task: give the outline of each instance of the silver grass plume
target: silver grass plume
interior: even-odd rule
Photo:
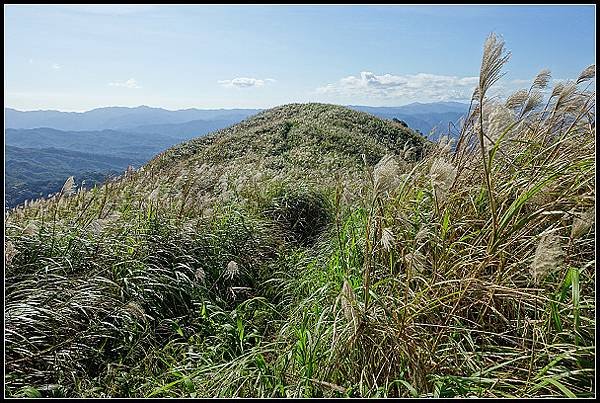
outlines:
[[[356,328],[358,318],[357,317],[355,309],[356,303],[356,298],[353,290],[351,286],[347,280],[344,281],[340,295],[342,309],[346,320],[353,322]]]
[[[515,92],[508,97],[505,103],[506,108],[514,109],[521,108],[528,98],[528,91],[523,89],[522,89]]]
[[[64,195],[69,196],[73,194],[74,194],[75,184],[74,177],[70,176],[65,182],[61,190],[61,194]]]
[[[238,264],[234,261],[230,261],[227,266],[226,270],[225,275],[227,278],[232,279],[239,273],[239,269]]]
[[[529,96],[525,105],[522,111],[521,110],[521,115],[524,115],[538,107],[542,102],[543,100],[543,93],[539,91],[532,91]]]
[[[342,203],[347,204],[354,200],[355,198],[354,194],[352,192],[349,188],[345,186],[342,193],[341,198]]]
[[[595,64],[592,64],[583,70],[579,76],[575,84],[579,84],[586,81],[593,79],[595,76]]]
[[[157,201],[158,197],[159,189],[158,187],[152,191],[148,197],[148,200],[153,201]]]
[[[558,82],[553,88],[552,92],[550,97],[552,98],[556,97],[561,94],[563,90],[565,86],[566,85],[562,82]]]
[[[448,135],[444,135],[439,138],[438,142],[438,146],[441,154],[447,154],[451,152],[454,141],[454,138],[453,138]]]
[[[594,225],[595,221],[595,208],[593,207],[588,209],[582,213],[574,216],[573,220],[571,234],[571,238],[574,239],[586,234],[590,228]]]
[[[546,69],[542,69],[544,70],[540,71],[533,81],[532,88],[532,89],[536,89],[541,90],[546,88],[551,78],[551,74],[550,70]]]
[[[499,139],[506,130],[516,121],[513,112],[507,107],[496,104],[490,107],[491,111],[485,115],[487,118],[487,126],[486,131],[487,137],[484,137],[484,143],[486,147],[492,147]]]
[[[427,226],[423,225],[416,234],[414,240],[416,248],[416,249],[420,249],[421,245],[425,243],[427,241],[429,233]]]
[[[205,270],[204,272],[203,268],[198,268],[195,273],[195,279],[199,282],[204,284],[206,275],[205,274]]]
[[[540,285],[543,280],[551,273],[561,265],[564,254],[559,237],[550,232],[547,232],[542,234],[536,249],[534,258],[530,267],[530,273],[536,285]]]
[[[375,166],[373,174],[376,190],[389,191],[394,190],[398,182],[400,170],[399,166],[392,155],[385,155]]]
[[[573,82],[565,82],[559,88],[558,84],[553,91],[552,96],[556,93],[557,98],[555,108],[559,109],[564,106],[569,104],[573,99],[577,89],[577,85]]]
[[[118,211],[112,211],[110,215],[106,216],[103,223],[110,223],[115,222],[121,218],[121,213]]]
[[[90,231],[96,236],[100,235],[105,225],[108,220],[104,219],[94,219],[90,224]]]
[[[11,241],[9,241],[5,243],[5,253],[4,251],[5,257],[5,264],[6,266],[10,265],[13,259],[17,252],[16,249]]]
[[[139,304],[135,302],[131,301],[124,306],[125,310],[130,313],[135,317],[144,320],[146,319],[146,315],[144,310],[142,306]]]
[[[30,236],[35,234],[36,232],[37,234],[38,229],[37,225],[33,222],[29,222],[25,228],[24,227],[23,233]]]
[[[394,244],[395,240],[393,232],[391,228],[387,227],[382,229],[382,231],[381,240],[380,240],[383,247],[387,252],[389,252]]]
[[[437,158],[433,163],[430,169],[430,177],[436,196],[440,200],[445,200],[446,196],[456,177],[457,170],[455,166],[441,158]]]
[[[503,66],[509,60],[511,53],[504,50],[504,41],[496,36],[495,34],[491,34],[487,39],[485,43],[480,72],[479,83],[476,93],[477,98],[481,100],[484,98],[487,91],[492,86],[502,77],[501,70]]]
[[[403,259],[404,264],[408,268],[410,277],[412,277],[415,275],[422,275],[425,271],[426,263],[426,259],[424,254],[418,250],[406,254]]]

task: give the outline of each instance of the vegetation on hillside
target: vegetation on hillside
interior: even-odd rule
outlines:
[[[169,149],[136,171],[88,191],[75,192],[70,179],[54,198],[33,202],[6,214],[5,271],[5,393],[10,396],[145,397],[344,397],[466,397],[594,396],[595,392],[595,260],[594,249],[595,95],[587,90],[596,68],[588,67],[575,81],[563,82],[548,90],[550,72],[542,71],[527,88],[502,101],[487,96],[508,59],[503,42],[491,35],[485,43],[480,81],[456,144],[446,138],[433,145],[401,124],[337,106],[320,104],[291,104],[265,111],[235,126]]]

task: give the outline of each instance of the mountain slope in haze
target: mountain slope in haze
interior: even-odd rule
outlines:
[[[5,208],[11,208],[27,200],[34,200],[60,191],[66,179],[73,175],[78,183],[85,182],[87,187],[102,183],[107,178],[121,174],[130,164],[140,166],[145,160],[86,153],[69,150],[53,148],[23,148],[5,145]]]
[[[112,130],[90,131],[66,131],[43,127],[32,129],[5,129],[5,143],[16,147],[29,148],[59,148],[74,151],[130,158],[137,160],[150,158],[159,152],[177,143],[193,137],[206,134],[209,130],[202,132],[192,131],[192,135],[177,135],[173,136],[155,133],[131,132]]]
[[[196,120],[180,123],[167,123],[147,125],[137,126],[127,130],[128,132],[154,134],[178,138],[182,141],[187,140],[194,137],[198,137],[213,131],[222,129],[240,122],[242,120],[237,118],[228,118],[209,120]]]
[[[156,133],[159,129],[162,134],[190,134],[188,130],[203,130],[208,127],[214,130],[240,121],[261,111],[261,109],[224,109],[208,110],[190,109],[171,111],[160,108],[142,106],[135,108],[116,107],[100,108],[81,113],[50,111],[19,111],[9,108],[5,108],[6,128],[30,128],[47,127],[62,130],[101,130],[108,129]],[[369,113],[381,118],[403,120],[412,128],[428,135],[432,129],[436,128],[435,139],[442,131],[446,131],[449,123],[456,123],[467,111],[469,105],[457,102],[436,102],[432,103],[414,103],[397,107],[348,106],[353,109]]]
[[[458,125],[461,118],[465,116],[468,111],[469,105],[464,103],[454,102],[436,102],[432,103],[414,103],[398,107],[380,107],[358,106],[349,106],[350,108],[369,113],[384,119],[396,119],[401,120],[407,123],[409,127],[422,133],[432,140],[436,140],[443,135],[449,134],[448,126]]]
[[[45,127],[69,131],[84,131],[109,129],[118,130],[125,130],[139,126],[155,124],[173,124],[182,123],[194,120],[235,120],[240,121],[258,112],[258,109],[217,109],[213,110],[187,109],[174,111],[144,106],[134,108],[122,107],[113,107],[99,108],[84,112],[36,111],[20,111],[10,108],[5,108],[5,128],[26,129]]]

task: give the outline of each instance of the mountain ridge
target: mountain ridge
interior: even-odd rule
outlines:
[[[143,126],[154,125],[178,125],[192,121],[203,120],[207,121],[216,120],[240,121],[266,109],[245,109],[241,108],[223,109],[203,109],[191,108],[176,110],[170,110],[142,105],[137,107],[108,107],[98,108],[83,112],[37,111],[21,111],[11,108],[5,108],[6,128],[27,128],[50,127],[61,130],[99,130],[103,129],[130,130]],[[353,109],[368,112],[376,116],[389,119],[396,118],[406,121],[413,128],[427,134],[436,126],[440,127],[440,122],[447,126],[448,121],[456,121],[467,110],[468,105],[455,102],[437,102],[435,103],[416,103],[395,107],[377,107],[354,105],[345,105]]]

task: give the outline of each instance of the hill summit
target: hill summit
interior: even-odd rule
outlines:
[[[191,140],[174,147],[157,156],[143,168],[143,176],[155,179],[152,191],[157,188],[165,189],[175,183],[184,186],[182,180],[202,181],[205,185],[211,178],[213,186],[220,181],[222,190],[226,189],[225,183],[235,184],[236,189],[243,188],[252,178],[264,181],[288,182],[299,186],[306,183],[319,184],[330,184],[334,177],[351,182],[353,178],[364,176],[364,165],[373,166],[387,154],[397,154],[399,161],[412,162],[421,157],[427,140],[400,124],[340,106],[316,104],[291,104],[270,109],[240,123],[207,136]],[[153,181],[143,180],[146,185]]]

